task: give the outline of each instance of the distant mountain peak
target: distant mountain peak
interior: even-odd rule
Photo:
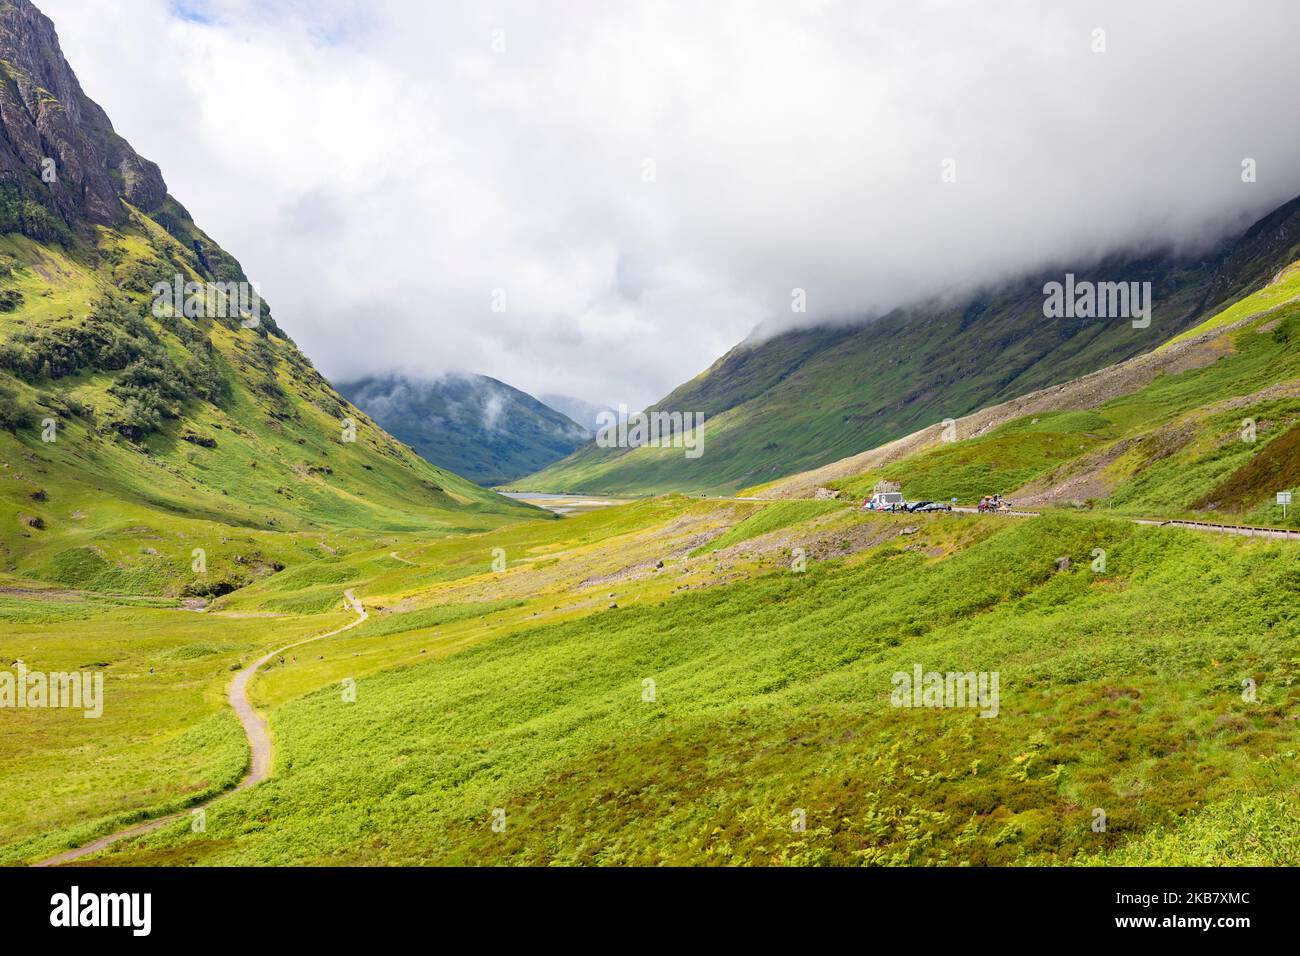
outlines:
[[[472,373],[454,372],[426,378],[399,373],[372,376],[340,385],[340,392],[396,437],[411,446],[428,461],[488,486],[503,484],[557,461],[585,443],[591,435],[586,428],[535,398],[497,379]]]
[[[599,417],[602,412],[613,412],[611,407],[594,404],[573,396],[551,393],[539,396],[540,401],[581,425],[594,435],[598,429]]]

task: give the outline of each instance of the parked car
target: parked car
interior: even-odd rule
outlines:
[[[927,500],[920,500],[905,504],[905,510],[909,512],[915,512],[925,510],[925,507],[934,503],[934,502]]]
[[[915,512],[947,512],[952,510],[951,504],[944,502],[929,501],[920,503],[911,510]]]

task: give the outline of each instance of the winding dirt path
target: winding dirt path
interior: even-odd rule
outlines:
[[[89,844],[63,853],[35,864],[38,868],[62,865],[96,853],[121,840],[147,834],[190,814],[193,810],[206,808],[229,793],[241,791],[262,782],[269,776],[272,750],[272,742],[267,721],[253,706],[248,697],[247,688],[252,678],[262,666],[290,649],[338,635],[359,625],[368,619],[368,613],[359,599],[349,590],[344,592],[347,605],[358,615],[354,620],[337,629],[281,647],[266,654],[238,673],[232,682],[228,694],[228,701],[241,722],[249,744],[250,756],[248,772],[232,791],[225,791],[194,807],[136,825],[101,838]]]

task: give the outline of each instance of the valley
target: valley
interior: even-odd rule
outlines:
[[[90,859],[102,863],[790,863],[1296,862],[1294,739],[1295,544],[1137,525],[1104,516],[1058,513],[1027,519],[977,515],[864,515],[835,501],[717,502],[672,496],[435,544],[390,540],[332,561],[334,585],[355,588],[371,619],[270,662],[251,686],[252,701],[269,714],[276,754],[270,779],[208,805],[205,832],[193,832],[188,814],[152,832],[113,844]],[[165,731],[155,716],[150,746],[177,771],[176,747],[192,753],[191,783],[172,799],[195,807],[213,787],[232,788],[248,764],[237,726],[221,698],[241,645],[213,635],[212,652],[188,662],[187,715]],[[914,667],[999,673],[1000,715],[890,707],[891,674]],[[268,611],[282,586],[271,580],[199,617],[175,609],[133,618],[133,633],[170,632],[181,614],[222,635],[248,625],[309,636],[303,621]],[[32,826],[10,797],[3,831],[8,862],[31,861],[119,824],[86,805],[71,829]],[[85,786],[93,791],[134,765],[142,783],[152,778],[139,749],[79,719],[63,729],[63,747],[98,754]],[[55,625],[18,623],[32,649],[55,648]],[[110,701],[120,694],[130,661],[107,659]],[[177,679],[164,647],[148,656],[163,682]],[[77,805],[58,794],[47,812],[68,825]],[[165,794],[145,785],[135,800],[146,815]],[[1110,825],[1102,835],[1090,828],[1094,807],[1104,808]],[[223,748],[193,746],[197,733],[227,740]],[[806,812],[807,831],[789,832],[794,809]],[[491,569],[496,547],[510,558],[504,572]],[[1105,572],[1091,569],[1096,548],[1106,551]],[[491,828],[497,809],[509,820],[502,833]],[[4,788],[17,798],[23,780],[7,778]]]
[[[251,295],[243,265],[206,233],[80,87],[49,20],[28,0],[0,1],[0,558],[0,706],[0,865],[9,867],[646,866],[1300,866],[1300,509],[1282,510],[1300,480],[1300,198],[1199,252],[1109,251],[1083,267],[1039,268],[874,315],[808,327],[765,325],[604,440],[589,433],[610,408],[554,392],[548,404],[487,375],[378,373],[334,386],[289,335],[296,322]],[[565,267],[610,277],[591,302],[555,291],[535,260],[524,269],[545,308],[604,308],[622,348],[656,269],[602,241]],[[34,674],[91,679],[93,707],[26,692]],[[871,511],[862,502],[883,491],[952,509]],[[1095,316],[1125,289],[1120,316]],[[1013,503],[1003,512],[979,508],[991,494]]]
[[[529,509],[482,527],[433,533],[413,528],[259,529],[245,541],[285,564],[187,611],[187,589],[97,571],[57,585],[13,574],[0,599],[5,655],[48,670],[92,664],[106,674],[106,716],[97,722],[54,711],[8,712],[0,800],[0,860],[124,864],[941,864],[1294,863],[1300,860],[1295,771],[1296,542],[1178,528],[1170,520],[1287,528],[1269,506],[1277,473],[1257,463],[1289,460],[1284,443],[1299,415],[1291,269],[1274,281],[1167,348],[956,422],[952,443],[937,428],[812,472],[722,498],[669,494],[610,504],[588,496],[525,499],[602,504],[569,516]],[[917,668],[999,675],[999,714],[891,706],[892,675]],[[967,506],[996,489],[1037,513],[1031,519],[967,513],[867,515],[856,504],[878,480],[897,480],[909,497],[956,497]],[[259,761],[226,698],[238,672],[273,741],[267,779],[240,790]],[[1235,489],[1239,503],[1208,513],[1200,502],[1214,488]],[[95,841],[150,820],[148,827],[107,845]],[[363,603],[369,619],[355,619],[343,592]],[[24,798],[34,785],[50,794],[38,808]],[[53,449],[28,445],[48,470]],[[205,808],[199,833],[189,810]]]

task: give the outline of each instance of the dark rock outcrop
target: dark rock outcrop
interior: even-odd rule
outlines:
[[[138,155],[114,130],[105,112],[85,95],[72,69],[64,59],[53,23],[28,0],[4,0],[0,5],[0,47],[5,56],[0,62],[0,181],[24,196],[53,207],[68,226],[88,223],[111,226],[122,224],[128,216],[122,200],[147,212],[159,208],[168,196],[158,165]],[[49,201],[42,202],[42,190]]]

